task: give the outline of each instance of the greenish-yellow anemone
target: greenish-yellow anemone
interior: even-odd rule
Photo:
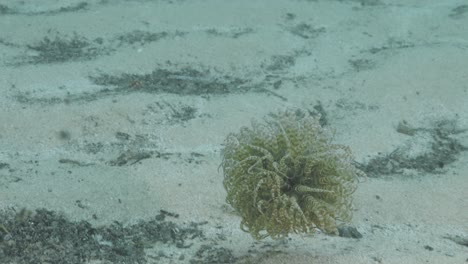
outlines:
[[[242,217],[241,228],[250,233],[254,238],[259,239],[269,236],[273,238],[281,238],[290,233],[311,233],[317,228],[326,233],[336,234],[338,222],[350,221],[352,209],[352,194],[356,189],[358,175],[363,174],[352,165],[352,156],[348,147],[331,143],[329,132],[320,126],[318,118],[305,114],[300,111],[287,111],[270,115],[261,122],[252,122],[252,128],[244,127],[236,134],[231,134],[226,138],[222,164],[224,175],[224,186],[227,192],[227,201]]]

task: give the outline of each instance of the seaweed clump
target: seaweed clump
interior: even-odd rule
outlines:
[[[339,222],[347,222],[351,219],[352,203],[352,194],[357,188],[358,176],[365,174],[352,165],[353,160],[350,149],[345,146],[331,143],[330,132],[319,125],[319,118],[305,114],[301,111],[286,111],[270,115],[261,122],[252,121],[252,128],[243,127],[238,134],[233,133],[226,138],[221,167],[224,173],[224,186],[227,191],[226,201],[242,216],[241,229],[249,233],[256,239],[262,239],[269,236],[275,239],[284,237],[291,233],[304,233],[311,234],[317,229],[328,234],[338,234]]]

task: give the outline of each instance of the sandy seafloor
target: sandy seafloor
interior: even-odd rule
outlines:
[[[116,241],[111,241],[99,234],[92,234],[87,242],[111,254],[94,258],[82,248],[82,263],[444,263],[468,263],[468,3],[462,0],[430,1],[409,0],[225,1],[216,0],[168,1],[121,0],[83,1],[30,1],[0,0],[0,207],[5,215],[0,226],[1,263],[81,263],[70,257],[84,239],[77,238],[73,245],[56,238],[45,238],[56,227],[67,233],[67,227],[85,221],[94,227],[131,226],[164,215],[158,221],[169,223],[169,238],[148,238],[138,252],[131,249],[131,235],[122,235],[123,251],[115,249]],[[368,175],[354,195],[354,216],[350,226],[355,227],[362,237],[352,238],[315,233],[312,237],[293,235],[284,241],[256,240],[239,229],[240,219],[226,203],[222,171],[218,170],[223,141],[227,135],[272,112],[289,108],[321,113],[335,133],[334,142],[350,146],[357,162]],[[46,216],[63,215],[62,222],[47,218],[35,219],[40,208],[48,210]],[[189,226],[195,227],[198,233],[171,240]],[[20,236],[41,237],[44,241],[31,242]],[[15,255],[4,250],[24,246]],[[69,253],[57,260],[60,251]]]

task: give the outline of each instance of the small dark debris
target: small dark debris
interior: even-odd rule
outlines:
[[[31,96],[27,93],[19,93],[13,96],[13,98],[18,102],[24,104],[34,104],[34,103],[46,105],[59,104],[63,103],[65,104],[69,104],[71,100],[69,99],[71,98],[61,98],[54,96],[47,98],[35,98]]]
[[[129,140],[131,136],[129,134],[122,132],[116,132],[116,133],[115,137],[120,140],[125,141]]]
[[[398,125],[396,131],[399,133],[411,136],[415,135],[417,131],[417,129],[412,127],[406,120],[403,120],[398,123]]]
[[[250,34],[254,32],[255,31],[251,28],[242,28],[240,29],[231,31],[229,35],[228,36],[234,39],[241,37],[241,36]]]
[[[4,45],[5,46],[17,48],[22,48],[22,45],[21,45],[17,43],[11,42],[7,40],[0,38],[0,44]],[[17,85],[13,84],[12,83],[11,88],[15,89]],[[0,6],[0,15],[1,13],[1,4]]]
[[[89,4],[86,2],[80,2],[75,5],[74,5],[67,7],[63,7],[59,9],[57,13],[70,12],[74,12],[78,11],[85,10],[87,9]]]
[[[461,5],[452,9],[450,15],[449,13],[449,17],[453,18],[454,19],[462,18],[468,11],[468,5]]]
[[[368,59],[356,59],[352,60],[348,60],[349,63],[355,71],[359,72],[361,71],[370,70],[374,68],[375,68],[376,64],[375,62]]]
[[[429,251],[433,251],[434,249],[434,248],[428,245],[425,245],[424,248],[425,249]]]
[[[354,0],[354,1],[359,3],[362,6],[377,6],[382,4],[383,3],[379,0]]]
[[[89,4],[86,2],[79,2],[79,3],[65,7],[61,7],[57,9],[48,10],[44,11],[30,11],[26,12],[17,10],[15,10],[4,5],[0,5],[0,14],[5,14],[26,15],[30,16],[45,15],[55,15],[63,13],[76,12],[84,10],[86,10],[89,8]]]
[[[415,44],[406,42],[406,41],[393,38],[389,38],[387,41],[387,45],[384,45],[380,47],[377,47],[371,48],[368,50],[367,51],[372,54],[376,54],[381,52],[388,51],[403,49],[411,48],[415,47]]]
[[[13,14],[17,13],[16,11],[9,7],[5,5],[1,4],[0,5],[0,14]]]
[[[276,90],[280,88],[282,84],[282,80],[278,80],[273,83],[273,88]]]
[[[197,109],[191,106],[183,106],[178,109],[173,108],[171,109],[172,111],[170,119],[170,121],[182,122],[186,122],[187,121],[195,118],[195,114]]]
[[[161,209],[160,211],[160,215],[165,216],[163,217],[167,216],[177,218],[179,217],[179,214],[166,211],[166,210]]]
[[[204,155],[200,153],[192,152],[191,152],[189,157],[188,157],[184,160],[189,163],[202,164],[204,160],[203,159]]]
[[[297,16],[293,13],[286,13],[285,18],[287,20],[294,20],[296,17]]]
[[[0,169],[9,169],[10,167],[11,166],[7,163],[0,162]]]
[[[207,29],[205,32],[210,35],[218,37],[226,37],[235,39],[240,37],[241,36],[249,34],[254,32],[255,31],[251,28],[233,28],[227,31],[222,32],[214,28],[210,28],[212,29]]]
[[[83,203],[81,200],[76,200],[75,202],[76,206],[82,209],[86,209],[89,207],[84,204]]]
[[[151,104],[147,106],[145,113],[152,113],[151,118],[152,122],[166,122],[169,124],[177,124],[184,123],[190,120],[195,118],[197,110],[195,107],[189,105],[181,104],[174,104],[163,101],[161,102],[156,102]],[[162,116],[163,120],[154,120],[153,114],[158,114],[158,116]]]
[[[113,166],[117,166],[132,165],[144,159],[149,159],[152,155],[152,154],[148,152],[136,152],[128,150],[129,151],[126,151],[120,155],[116,159],[109,161],[109,164]]]
[[[86,2],[79,2],[77,4],[65,7],[62,7],[58,9],[45,11],[39,12],[31,12],[25,13],[28,15],[57,15],[57,14],[73,12],[84,11],[88,9],[89,8],[89,4]]]
[[[59,159],[59,163],[63,164],[67,164],[79,166],[90,166],[95,164],[92,163],[86,163],[75,160],[69,159]]]
[[[58,133],[58,135],[59,139],[63,140],[67,140],[71,139],[71,133],[68,131],[64,130],[60,130]]]
[[[314,110],[319,114],[319,124],[323,127],[327,126],[329,124],[327,112],[325,110],[321,101],[318,101],[316,105],[313,106]],[[309,114],[314,115],[314,113],[310,111],[309,110]]]
[[[339,98],[335,104],[336,106],[337,107],[344,110],[348,112],[353,111],[374,111],[379,109],[379,106],[375,105],[367,105],[359,101],[348,101],[347,99],[341,98],[340,100]]]
[[[206,156],[204,154],[195,152],[191,152],[190,155],[194,157],[201,157]]]
[[[315,38],[326,31],[324,27],[315,27],[307,23],[301,23],[288,29],[292,34],[300,37],[306,39]]]
[[[462,237],[457,235],[455,236],[445,236],[444,238],[448,239],[458,244],[463,246],[468,247],[468,237]]]
[[[340,226],[342,227],[338,227],[339,236],[342,237],[359,239],[363,237],[361,233],[354,227],[350,226]]]
[[[194,258],[191,259],[189,263],[192,264],[204,264],[235,263],[238,259],[233,255],[232,250],[223,247],[208,245],[202,245],[196,253]]]
[[[102,152],[104,148],[104,144],[101,142],[86,142],[83,147],[83,151],[88,154],[96,154]]]
[[[295,62],[295,58],[294,56],[286,55],[273,55],[271,59],[271,63],[267,66],[265,68],[266,70],[271,71],[277,71],[284,70],[293,66],[294,66]]]
[[[159,40],[165,38],[169,36],[169,33],[165,32],[157,32],[157,33],[138,30],[134,30],[134,31],[127,33],[121,35],[116,38],[122,43],[135,44],[133,43],[145,44],[158,41]]]

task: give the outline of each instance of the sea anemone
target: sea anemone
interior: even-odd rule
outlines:
[[[349,147],[331,143],[331,133],[319,124],[319,118],[298,110],[281,112],[267,116],[262,122],[252,121],[252,128],[242,127],[239,133],[234,133],[227,136],[221,165],[224,175],[223,183],[227,193],[226,201],[233,207],[242,218],[241,229],[249,233],[256,239],[261,239],[269,236],[275,239],[284,237],[291,233],[312,233],[318,229],[330,234],[338,234],[337,227],[340,222],[346,222],[351,219],[352,205],[352,193],[356,190],[358,176],[364,174],[352,165],[353,160]]]

